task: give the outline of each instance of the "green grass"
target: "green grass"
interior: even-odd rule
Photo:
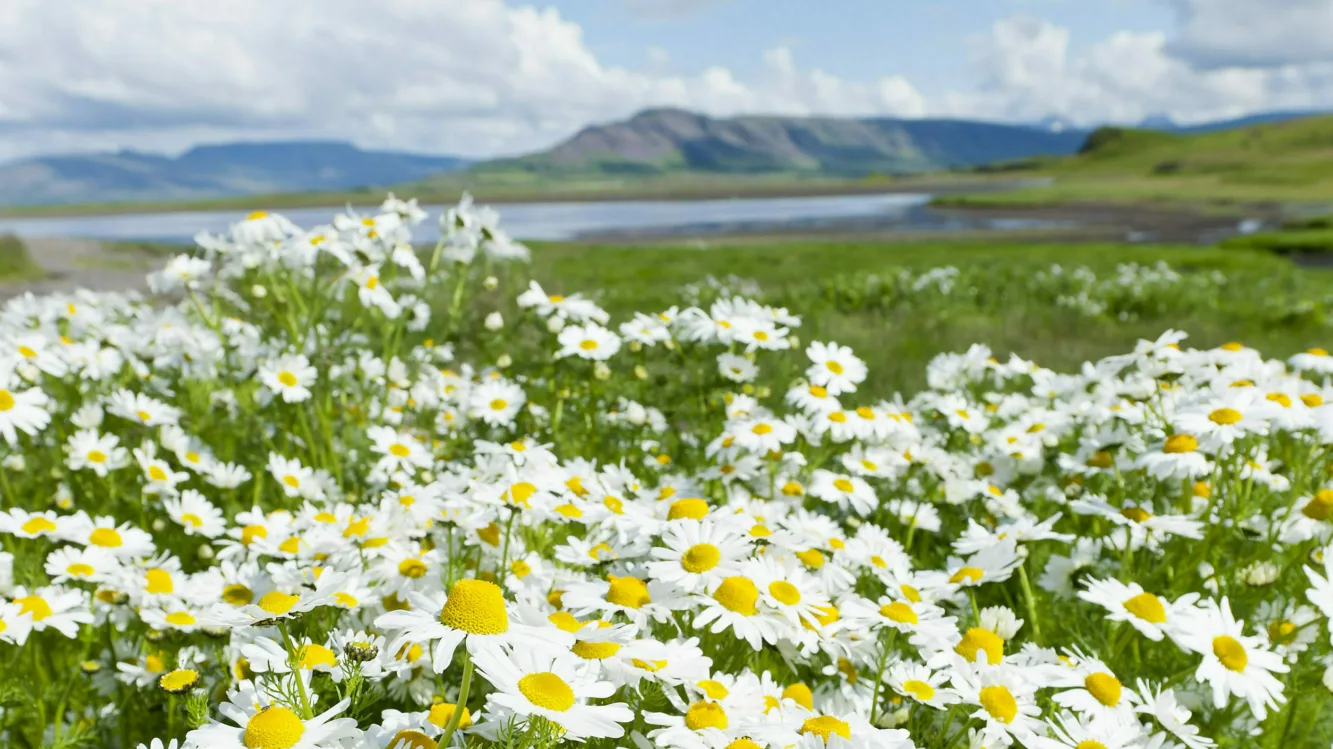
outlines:
[[[41,268],[31,258],[24,243],[16,237],[11,235],[0,235],[0,281],[8,281],[39,277],[43,274]]]
[[[1031,173],[1054,177],[1054,183],[1047,187],[957,197],[940,201],[955,206],[1000,207],[1048,206],[1083,201],[1122,202],[1309,203],[1333,200],[1333,116],[1319,116],[1206,134],[1184,135],[1106,127],[1093,133],[1083,152],[1070,158],[1033,164]]]
[[[1266,232],[1229,238],[1222,243],[1223,247],[1259,250],[1281,254],[1298,253],[1325,253],[1333,251],[1333,229],[1303,229]]]
[[[620,321],[633,311],[654,311],[681,302],[681,287],[705,277],[735,275],[758,283],[766,302],[784,305],[806,317],[799,338],[833,340],[852,346],[872,367],[871,391],[882,395],[924,387],[926,362],[941,352],[961,351],[977,341],[989,345],[1001,359],[1012,352],[1050,367],[1069,370],[1086,361],[1129,350],[1139,338],[1154,338],[1170,327],[1191,333],[1190,345],[1207,347],[1238,339],[1271,355],[1284,356],[1333,341],[1328,322],[1333,305],[1333,272],[1298,268],[1285,259],[1258,250],[1109,244],[1024,244],[1000,242],[928,242],[903,244],[818,241],[793,244],[719,246],[701,250],[683,246],[613,247],[554,244],[535,244],[532,276],[553,293],[589,292]],[[1080,316],[1054,304],[1053,291],[1032,281],[1052,265],[1086,266],[1102,277],[1113,275],[1119,263],[1147,264],[1163,261],[1196,282],[1215,270],[1228,282],[1224,286],[1162,291],[1145,300],[1121,300],[1129,318]],[[954,295],[912,295],[891,282],[901,270],[922,271],[951,264],[962,271]]]

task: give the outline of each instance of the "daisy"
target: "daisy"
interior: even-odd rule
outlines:
[[[1141,714],[1152,715],[1158,723],[1189,749],[1210,749],[1217,744],[1210,738],[1200,735],[1198,727],[1188,723],[1193,713],[1179,703],[1173,690],[1164,688],[1154,688],[1146,681],[1138,680],[1138,692],[1145,699],[1136,709]]]
[[[230,723],[215,721],[189,732],[186,737],[187,744],[214,749],[325,749],[341,746],[359,738],[361,734],[354,719],[337,717],[351,705],[346,698],[315,717],[305,718],[289,707],[271,702],[266,691],[247,681],[229,693],[229,700],[217,708]]]
[[[855,391],[857,385],[866,378],[867,368],[863,361],[856,357],[851,348],[832,343],[811,342],[805,352],[812,364],[806,371],[806,378],[810,384],[823,387],[829,395],[834,396]]]
[[[0,642],[5,642],[21,646],[25,643],[34,623],[34,611],[21,602],[6,602],[0,601]]]
[[[1262,638],[1244,635],[1242,622],[1233,618],[1228,599],[1224,597],[1220,602],[1206,601],[1192,623],[1184,644],[1190,649],[1203,655],[1204,659],[1195,673],[1195,680],[1212,687],[1214,706],[1218,709],[1225,707],[1230,696],[1236,696],[1247,701],[1256,720],[1263,721],[1267,716],[1269,708],[1276,708],[1285,702],[1282,683],[1272,673],[1286,673],[1289,669],[1280,656],[1264,648]]]
[[[612,683],[598,680],[595,675],[570,656],[551,652],[540,654],[533,649],[519,648],[509,651],[489,649],[476,652],[474,661],[478,673],[497,690],[488,700],[506,712],[520,717],[539,716],[558,726],[568,738],[575,740],[593,738],[618,738],[624,735],[623,723],[632,721],[635,715],[626,705],[619,703],[592,705],[587,701],[609,698],[616,690]]]
[[[885,676],[887,685],[899,694],[936,709],[947,709],[949,705],[958,702],[959,698],[952,690],[943,686],[950,676],[947,671],[932,672],[925,664],[901,661],[890,666]]]
[[[111,394],[107,411],[115,416],[150,427],[155,427],[170,424],[177,424],[181,415],[180,410],[161,402],[146,395],[122,389]]]
[[[614,333],[594,323],[569,326],[560,331],[558,341],[561,347],[556,354],[557,359],[571,356],[594,361],[604,361],[616,354],[621,345],[620,338]]]
[[[119,438],[113,434],[101,435],[94,429],[83,429],[70,436],[66,443],[69,468],[76,471],[88,470],[100,477],[104,477],[111,471],[123,468],[129,464],[129,452],[119,444]]]
[[[40,388],[17,389],[21,382],[13,372],[0,369],[0,432],[11,447],[17,445],[19,432],[32,436],[45,428],[50,421],[51,415],[46,409],[50,399]]]
[[[411,593],[406,596],[412,608],[402,611],[391,611],[378,617],[375,626],[393,635],[389,649],[395,651],[409,644],[428,645],[435,673],[442,673],[450,664],[457,646],[462,642],[473,657],[486,650],[500,647],[513,639],[507,606],[500,588],[492,583],[474,579],[464,579],[456,582],[448,595]]]
[[[490,425],[506,425],[512,423],[526,401],[526,397],[522,388],[515,384],[502,381],[489,381],[480,385],[472,391],[469,398],[471,415]]]
[[[693,592],[705,588],[713,588],[724,578],[738,571],[741,560],[748,556],[750,544],[744,537],[735,534],[727,525],[706,518],[702,521],[682,520],[670,521],[659,539],[665,546],[652,548],[652,559],[660,560],[646,564],[648,572],[657,580],[680,587],[684,592]]]
[[[754,581],[747,577],[736,575],[724,579],[707,595],[697,595],[695,599],[701,609],[694,619],[693,626],[697,629],[712,625],[709,630],[716,635],[730,628],[735,636],[747,642],[755,650],[760,650],[763,642],[775,643],[777,638],[776,620],[774,613],[760,609],[760,592]]]
[[[169,517],[183,528],[187,535],[200,535],[207,538],[216,538],[226,531],[226,523],[221,510],[214,506],[199,491],[188,489],[180,494],[179,498],[166,497],[163,501],[163,505]]]
[[[54,628],[67,638],[77,638],[81,624],[91,624],[95,620],[88,606],[88,595],[84,591],[56,585],[30,590],[20,585],[12,591],[12,602],[20,606],[20,613],[29,616],[33,630],[38,632]]]
[[[1191,627],[1194,610],[1193,605],[1200,597],[1195,593],[1186,593],[1173,602],[1146,591],[1136,582],[1125,583],[1112,579],[1089,579],[1084,582],[1085,589],[1078,594],[1081,599],[1105,608],[1109,612],[1107,618],[1112,621],[1126,621],[1143,635],[1154,641],[1161,641],[1164,635],[1179,643],[1183,643],[1186,630]]]
[[[373,442],[372,450],[382,456],[376,465],[375,470],[387,474],[401,470],[410,473],[418,469],[429,468],[432,462],[430,455],[419,440],[389,427],[377,426],[367,430],[367,434]]]
[[[259,366],[258,375],[259,381],[270,391],[276,395],[280,395],[285,403],[298,403],[309,399],[312,394],[310,388],[318,377],[318,371],[310,363],[306,356],[299,354],[284,354]]]
[[[838,474],[818,468],[814,473],[809,490],[810,495],[836,505],[844,510],[849,508],[859,515],[869,515],[875,511],[878,501],[874,491],[866,481],[856,476]]]

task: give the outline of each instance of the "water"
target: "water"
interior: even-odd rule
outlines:
[[[517,203],[498,205],[502,226],[514,237],[526,240],[568,240],[589,237],[629,237],[719,234],[797,229],[850,228],[914,231],[1002,228],[1027,228],[1057,225],[1053,222],[987,217],[962,217],[929,209],[930,194],[915,193],[871,195],[671,201]],[[23,237],[62,237],[190,243],[198,231],[222,232],[245,215],[238,211],[192,211],[68,217],[0,219],[0,234],[11,233]],[[328,223],[340,207],[279,210],[303,228]],[[442,206],[425,206],[432,216],[413,232],[416,242],[434,241],[439,235],[437,222]]]

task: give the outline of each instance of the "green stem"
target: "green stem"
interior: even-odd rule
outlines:
[[[1026,559],[1018,568],[1020,581],[1026,602],[1027,612],[1032,624],[1033,634],[1033,641],[1040,646],[1042,638],[1037,610],[1033,594],[1026,569]]]
[[[290,666],[297,685],[299,697],[304,719],[308,720],[314,717],[310,704],[308,695],[304,681],[300,673],[299,654],[289,634],[285,621],[279,621],[278,626],[288,653]]]
[[[458,727],[465,709],[468,696],[473,669],[473,663],[464,643],[463,662],[464,662],[462,679],[458,696],[453,713],[438,744],[440,746],[448,747],[453,736]]]

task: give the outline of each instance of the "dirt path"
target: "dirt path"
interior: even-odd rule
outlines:
[[[46,272],[44,278],[19,281],[0,281],[0,302],[28,292],[36,294],[72,291],[83,288],[99,291],[141,290],[146,288],[145,275],[163,262],[162,258],[128,249],[111,248],[96,240],[53,238],[31,238],[23,240],[29,256]]]

